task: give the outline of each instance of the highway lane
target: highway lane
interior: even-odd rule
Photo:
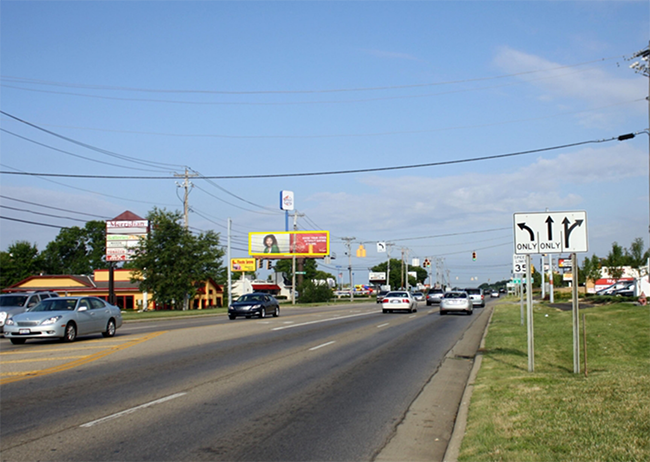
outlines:
[[[442,316],[422,303],[417,314],[381,314],[378,304],[370,303],[314,310],[285,310],[280,318],[224,320],[216,318],[200,326],[167,331],[80,366],[2,386],[0,439],[2,460],[370,460],[388,440],[410,405],[474,317],[468,316]],[[139,334],[125,330],[120,336],[137,338]],[[58,344],[36,346],[56,348]]]

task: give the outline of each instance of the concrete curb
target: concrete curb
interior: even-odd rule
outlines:
[[[382,450],[372,459],[376,462],[410,461],[443,461],[449,450],[455,426],[459,420],[458,415],[459,409],[465,401],[466,390],[473,370],[478,349],[485,336],[492,314],[492,307],[487,307],[474,320],[465,333],[447,353],[439,368],[433,375],[409,408],[403,420],[397,427],[395,433]],[[462,432],[460,432],[460,439],[454,446],[459,447],[462,440]]]
[[[458,411],[457,417],[451,437],[444,457],[442,462],[457,462],[458,457],[462,441],[464,437],[471,398],[473,391],[474,383],[481,366],[483,354],[481,351],[477,351],[474,362]],[[482,350],[485,346],[485,341],[494,311],[491,310],[479,347]]]

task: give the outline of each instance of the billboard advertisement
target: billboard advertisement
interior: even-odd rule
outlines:
[[[256,269],[256,259],[252,258],[231,258],[231,271],[236,272],[254,272]]]
[[[329,254],[329,231],[292,231],[290,232],[253,232],[249,233],[249,254],[253,256],[257,256],[269,258],[285,258],[294,256],[303,257],[322,258]]]

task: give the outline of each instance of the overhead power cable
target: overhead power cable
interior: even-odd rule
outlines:
[[[156,93],[201,94],[244,95],[273,94],[296,94],[353,92],[372,91],[380,91],[400,89],[418,88],[485,81],[552,71],[576,67],[626,57],[622,55],[582,62],[574,64],[542,69],[488,77],[484,77],[418,84],[397,85],[391,86],[361,87],[330,89],[292,90],[265,90],[243,91],[168,89],[157,89],[137,87],[127,87],[100,85],[77,84],[33,79],[11,76],[2,76],[1,79],[6,81],[63,87],[82,88],[97,90],[126,91]]]
[[[105,216],[92,214],[66,209],[55,207],[29,201],[18,199],[0,194],[0,198],[28,204],[45,208],[56,210],[83,215],[94,217],[98,218],[102,220],[107,220],[111,218]]]
[[[24,213],[28,213],[55,218],[72,220],[86,223],[88,221],[83,219],[63,216],[51,214],[29,210],[17,208],[0,204],[0,209],[6,209],[20,212]]]
[[[331,171],[296,173],[262,174],[246,175],[234,175],[204,176],[201,178],[214,179],[248,179],[271,178],[324,176],[347,174],[368,173],[442,166],[514,157],[574,147],[591,144],[603,143],[633,137],[638,133],[599,140],[591,140],[549,147],[511,153],[436,162],[395,166]],[[96,179],[169,180],[170,177],[121,176],[113,175],[62,174],[48,173],[15,172],[0,171],[0,174],[27,175],[49,177],[84,178]]]
[[[0,114],[4,115],[14,120],[36,129],[43,132],[72,143],[100,153],[112,157],[121,159],[126,161],[151,167],[159,167],[157,168],[165,167],[182,168],[186,167],[178,164],[171,164],[156,162],[146,161],[124,155],[93,146],[59,134],[41,127],[37,125],[0,110]]]
[[[2,215],[0,215],[0,218],[3,219],[18,222],[42,226],[55,228],[62,229],[67,229],[70,227],[54,225],[49,224],[30,221],[13,218]]]

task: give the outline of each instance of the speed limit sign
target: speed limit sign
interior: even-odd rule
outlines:
[[[525,274],[526,272],[526,255],[521,255],[513,254],[513,273],[516,274]]]

